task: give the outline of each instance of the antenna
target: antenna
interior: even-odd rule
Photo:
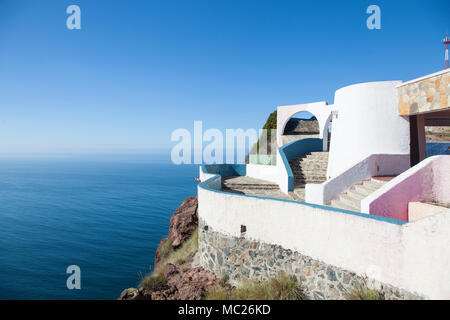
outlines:
[[[447,31],[447,35],[442,41],[442,45],[443,43],[446,47],[445,54],[445,64],[444,69],[448,69],[449,67],[449,49],[450,39]]]

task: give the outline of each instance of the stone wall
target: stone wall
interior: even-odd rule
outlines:
[[[419,114],[425,112],[442,110],[450,107],[450,70],[442,72],[404,83],[398,87],[399,107],[399,115],[410,115]]]
[[[243,280],[248,279],[262,280],[275,276],[281,271],[293,276],[301,283],[309,299],[345,299],[347,294],[356,286],[361,285],[364,281],[363,277],[352,272],[333,266],[291,250],[284,249],[281,246],[252,241],[245,238],[245,231],[241,238],[229,236],[216,232],[200,220],[199,225],[199,248],[201,265],[206,269],[212,271],[219,277],[227,277],[232,285],[236,285]],[[391,286],[366,278],[368,285],[380,291],[386,299],[420,299],[419,296]]]

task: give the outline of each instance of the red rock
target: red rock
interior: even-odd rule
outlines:
[[[198,224],[198,216],[197,212],[198,204],[197,197],[190,197],[185,199],[181,205],[177,208],[170,220],[169,236],[167,237],[172,241],[172,246],[175,250],[178,247],[191,236],[193,232],[196,228]]]
[[[198,224],[198,216],[197,212],[198,204],[197,197],[187,197],[182,203],[175,211],[170,220],[170,224],[169,233],[167,237],[162,239],[159,244],[156,252],[155,257],[154,269],[156,269],[161,261],[165,258],[161,256],[161,247],[166,244],[164,242],[170,240],[172,245],[172,250],[177,248],[188,239],[196,228]]]
[[[211,286],[214,286],[217,280],[215,274],[200,267],[195,268],[191,268],[192,256],[182,266],[178,266],[171,264],[167,264],[164,268],[163,272],[167,282],[162,290],[152,292],[148,292],[142,289],[128,289],[123,291],[119,299],[124,300],[139,300],[143,299],[160,300],[198,300],[204,297]],[[160,249],[166,239],[169,239],[172,243],[172,250],[176,250],[181,245],[192,235],[198,224],[197,206],[198,208],[197,197],[191,197],[184,200],[180,207],[176,209],[170,221],[169,236],[161,241],[155,256],[155,269],[163,258],[160,254]]]

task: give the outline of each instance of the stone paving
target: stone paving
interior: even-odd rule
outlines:
[[[239,176],[235,177],[222,177],[222,190],[228,192],[262,197],[280,199],[290,200],[294,200],[292,197],[280,191],[278,185],[273,183],[269,181],[258,179],[246,176]]]

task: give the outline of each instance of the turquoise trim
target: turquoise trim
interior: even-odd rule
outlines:
[[[403,221],[380,216],[370,215],[352,211],[335,208],[326,206],[297,201],[264,197],[256,196],[241,194],[231,193],[225,192],[221,190],[211,188],[207,185],[211,183],[216,179],[220,179],[221,177],[220,175],[216,175],[203,182],[199,183],[198,187],[205,190],[228,195],[228,196],[245,197],[267,200],[286,202],[300,204],[314,208],[335,212],[353,215],[363,218],[377,220],[377,221],[389,223],[401,226],[408,222]],[[202,168],[203,171],[203,165]]]
[[[323,139],[317,138],[307,138],[305,139],[297,140],[289,143],[279,148],[279,152],[284,165],[288,175],[288,191],[294,191],[294,176],[292,172],[291,168],[288,161],[310,152],[318,152],[323,151]]]

